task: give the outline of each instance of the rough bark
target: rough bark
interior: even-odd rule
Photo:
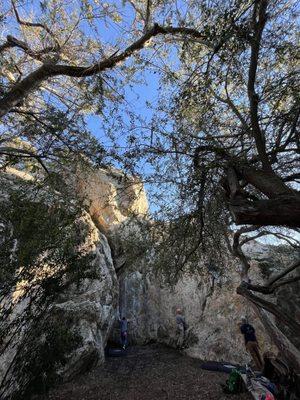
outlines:
[[[260,191],[269,198],[277,198],[278,196],[290,194],[297,194],[297,192],[292,189],[284,183],[282,179],[272,171],[266,171],[247,166],[242,166],[236,165],[236,168],[240,174],[243,179]],[[299,199],[300,202],[300,196]]]
[[[276,198],[251,201],[241,196],[237,196],[229,201],[229,207],[235,223],[239,225],[246,224],[262,226],[271,225],[275,226],[300,227],[300,201],[298,196],[290,195],[283,195]]]
[[[276,305],[264,299],[253,294],[248,288],[248,284],[244,282],[237,288],[237,293],[241,295],[254,304],[258,307],[262,308],[266,310],[272,314],[287,326],[297,335],[300,331],[300,324],[280,310]]]
[[[249,297],[249,292],[242,290],[241,286],[237,289],[237,293],[241,295],[247,299],[257,315],[261,321],[266,331],[277,348],[280,356],[286,361],[289,366],[293,368],[296,373],[300,373],[300,352],[294,345],[275,324],[270,316],[266,310],[262,305],[255,301],[251,298],[253,295]],[[299,332],[299,328],[295,333]]]
[[[286,361],[288,365],[292,367],[296,373],[300,373],[300,352],[287,338],[280,330],[271,319],[267,312],[257,306],[253,306],[256,313],[262,322],[265,328],[271,339],[278,349],[280,357],[281,357]]]
[[[271,286],[267,286],[257,285],[248,284],[248,289],[252,291],[258,292],[264,294],[273,294],[278,288],[288,284],[294,283],[300,280],[300,276],[296,277],[288,278],[284,280],[283,280],[278,283]]]
[[[39,68],[30,74],[21,81],[14,85],[13,89],[4,96],[0,101],[0,117],[2,117],[8,113],[11,109],[19,104],[29,93],[35,89],[46,79],[51,76],[50,69],[49,71],[49,66],[44,64]]]
[[[267,170],[272,168],[267,155],[265,142],[265,138],[260,126],[258,114],[259,98],[255,89],[255,84],[257,72],[259,55],[262,33],[266,23],[266,12],[268,1],[266,0],[256,0],[254,6],[252,19],[253,31],[254,36],[251,40],[251,53],[247,88],[250,107],[250,114],[252,133],[255,140],[257,151],[262,162],[263,168]]]

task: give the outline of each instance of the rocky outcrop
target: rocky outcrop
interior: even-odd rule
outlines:
[[[273,349],[263,328],[263,327],[249,306],[242,297],[236,294],[236,288],[239,283],[239,276],[235,271],[231,271],[230,277],[198,276],[187,273],[182,276],[174,287],[164,284],[162,280],[150,274],[144,274],[140,272],[123,273],[119,278],[120,284],[120,310],[122,315],[126,315],[129,320],[131,340],[137,343],[146,343],[150,341],[158,341],[172,346],[176,346],[176,324],[175,317],[177,308],[181,308],[189,325],[186,342],[187,346],[186,353],[194,357],[211,360],[221,360],[244,363],[249,361],[249,356],[245,350],[242,336],[239,331],[238,326],[241,316],[247,315],[256,328],[262,351]]]
[[[50,311],[55,314],[59,314],[68,320],[73,321],[70,330],[75,331],[80,338],[80,346],[75,349],[72,353],[68,355],[68,362],[60,372],[64,380],[67,380],[90,368],[91,366],[104,361],[104,349],[113,324],[117,315],[118,297],[118,284],[111,255],[111,251],[106,238],[95,226],[89,215],[84,215],[81,222],[83,233],[88,228],[89,233],[85,240],[83,252],[88,253],[88,256],[91,260],[91,265],[87,265],[86,268],[93,271],[93,278],[85,278],[80,281],[79,285],[74,284],[65,292],[59,297],[58,301],[54,303]]]
[[[91,366],[104,360],[104,347],[109,336],[115,340],[119,340],[118,317],[124,315],[130,320],[130,340],[135,343],[146,343],[152,341],[162,342],[172,346],[176,346],[176,333],[175,312],[177,308],[182,308],[189,326],[187,337],[187,354],[203,359],[224,360],[234,362],[248,362],[249,357],[244,348],[244,344],[237,325],[242,315],[247,315],[256,328],[262,351],[270,349],[270,341],[259,321],[243,298],[235,293],[240,281],[238,266],[233,259],[229,259],[227,267],[222,275],[200,268],[201,275],[185,271],[173,287],[163,279],[163,275],[155,275],[149,265],[149,260],[141,250],[140,255],[132,261],[122,244],[127,237],[137,237],[142,244],[142,232],[136,218],[141,222],[148,214],[147,198],[141,182],[136,178],[127,177],[119,171],[80,167],[76,176],[68,177],[68,184],[82,201],[87,211],[83,211],[77,224],[81,246],[75,250],[85,256],[85,262],[77,267],[84,276],[61,291],[51,303],[46,311],[55,319],[67,323],[68,331],[77,336],[75,344],[68,352],[65,360],[56,372],[64,380],[71,379]],[[257,242],[247,245],[247,253],[254,259],[251,279],[255,282],[261,282],[279,269],[274,261],[272,246],[264,246]],[[0,381],[9,379],[12,371],[8,373],[10,364],[16,354],[18,347],[16,343],[22,344],[23,336],[29,327],[27,326],[17,334],[11,344],[1,356],[0,365]],[[296,318],[299,313],[299,306],[292,303],[297,297],[297,286],[279,293],[278,299],[274,297],[273,302],[279,301],[281,308],[288,307],[287,311],[292,310]],[[10,170],[5,179],[17,188],[20,181],[32,182],[31,174]],[[12,318],[16,318],[24,313],[28,304],[28,299],[24,298],[16,307]],[[288,296],[291,300],[289,305],[285,300]],[[111,256],[111,246],[115,255]],[[14,389],[19,384],[15,380]],[[156,256],[150,251],[151,258]]]
[[[147,263],[141,259],[136,265],[136,271],[124,271],[119,275],[120,289],[120,311],[130,319],[130,327],[131,341],[139,343],[144,343],[155,340],[172,346],[176,345],[176,329],[175,314],[177,308],[182,308],[189,326],[186,343],[188,347],[185,352],[194,357],[211,360],[218,360],[243,363],[249,362],[250,358],[245,349],[243,338],[239,331],[238,324],[242,316],[247,316],[255,327],[262,352],[269,351],[277,352],[262,324],[248,302],[235,292],[240,283],[239,264],[230,257],[228,263],[222,274],[207,271],[199,265],[200,274],[187,272],[182,275],[174,287],[164,282],[163,277],[152,274],[147,267]],[[252,259],[251,264],[250,276],[252,283],[261,284],[287,265],[292,256],[290,252],[284,255],[274,246],[262,244],[258,242],[251,242],[245,248],[246,255]],[[299,312],[299,282],[288,287],[282,288],[270,298],[277,306],[296,318]],[[298,344],[298,338],[294,338],[294,344]]]
[[[63,362],[54,364],[56,371],[48,371],[43,379],[52,379],[51,372],[64,381],[72,378],[96,364],[104,361],[104,348],[118,309],[118,283],[114,267],[110,248],[106,238],[95,225],[88,213],[82,211],[82,215],[75,222],[76,230],[69,235],[74,237],[74,244],[67,245],[75,264],[65,270],[65,265],[43,264],[43,259],[47,259],[46,255],[40,255],[40,266],[36,266],[30,282],[23,277],[21,281],[15,283],[10,292],[2,301],[0,308],[9,310],[9,317],[1,320],[1,332],[7,332],[7,337],[2,336],[0,362],[0,398],[8,399],[22,396],[22,391],[35,378],[30,366],[39,365],[39,351],[47,351],[49,347],[54,352],[64,352],[64,344],[68,337],[73,343],[61,358]],[[2,179],[17,191],[25,181],[33,181],[28,174],[15,173],[12,169]],[[40,326],[48,320],[53,334],[38,331]],[[38,192],[33,182],[33,186],[26,186],[25,196],[30,202],[31,196],[30,190],[35,190],[35,200]],[[9,234],[14,235],[13,226],[9,230]],[[50,298],[46,293],[51,287]],[[19,243],[14,240],[16,249]],[[7,231],[2,227],[3,234]],[[41,312],[44,304],[46,308]],[[53,343],[58,339],[59,343]]]
[[[137,177],[129,177],[122,172],[116,169],[96,169],[86,166],[82,166],[77,168],[75,179],[72,176],[73,184],[79,197],[83,199],[84,204],[88,209],[93,220],[100,229],[105,232],[112,231],[128,220],[133,215],[141,217],[148,215],[148,203],[145,191],[143,185]]]
[[[186,272],[174,287],[164,283],[162,277],[154,276],[149,269],[149,264],[143,255],[132,264],[129,255],[119,246],[118,237],[122,237],[139,236],[139,226],[130,220],[132,216],[142,219],[148,216],[148,204],[144,189],[138,179],[129,178],[117,170],[88,170],[80,172],[77,187],[78,192],[85,200],[94,221],[109,237],[114,250],[114,259],[118,274],[120,293],[120,315],[125,315],[131,320],[131,341],[138,343],[144,343],[155,340],[174,345],[176,338],[175,310],[179,307],[183,309],[190,326],[188,339],[189,343],[188,354],[201,358],[242,362],[248,361],[249,357],[245,350],[243,340],[237,325],[241,316],[246,314],[256,327],[262,351],[273,349],[263,327],[247,302],[240,296],[236,294],[236,289],[240,282],[237,263],[230,256],[227,270],[222,276],[205,274],[200,276]],[[274,265],[274,252],[272,246],[264,245],[258,242],[250,242],[246,247],[246,253],[253,259],[252,280],[260,283],[278,269]],[[118,322],[111,336],[118,341]],[[124,269],[119,267],[125,265]]]

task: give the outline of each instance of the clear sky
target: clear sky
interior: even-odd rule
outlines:
[[[124,86],[122,89],[124,94],[126,105],[122,117],[123,121],[129,125],[129,117],[125,110],[126,109],[143,119],[146,124],[150,124],[152,116],[152,110],[147,104],[151,103],[156,104],[159,96],[159,81],[160,77],[159,73],[155,73],[153,68],[143,69],[142,73],[139,77],[139,82]],[[128,5],[122,8],[122,15],[123,21],[120,22],[111,20],[105,22],[97,21],[97,33],[102,42],[109,45],[114,49],[119,48],[120,50],[124,49],[124,44],[120,43],[120,39],[129,25],[130,27],[134,15],[132,7]],[[111,143],[102,127],[101,115],[88,115],[86,119],[89,129],[94,136],[99,139],[103,145],[110,145]],[[39,14],[39,1],[33,0],[34,1],[23,2],[24,6],[20,7],[20,12],[24,17],[37,12],[37,17]],[[112,4],[116,4],[122,7],[123,0],[112,0],[106,2]],[[7,32],[2,32],[2,36],[6,34],[14,34],[14,26],[9,26]],[[92,33],[91,27],[87,23],[84,27],[84,31],[88,34]],[[122,137],[119,137],[118,143],[122,145]],[[4,0],[4,3],[10,4],[9,0]],[[124,129],[124,137],[127,128],[125,124]],[[155,210],[155,205],[151,204],[152,210]],[[123,79],[119,73],[118,79]],[[179,0],[177,4],[182,4]],[[168,191],[172,193],[172,188]],[[76,3],[71,2],[72,6]]]

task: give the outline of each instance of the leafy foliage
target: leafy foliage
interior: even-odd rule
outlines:
[[[13,358],[9,360],[7,373],[1,377],[0,392],[2,396],[10,391],[19,392],[18,398],[28,398],[34,392],[45,391],[59,379],[58,371],[66,362],[68,354],[80,344],[80,337],[70,329],[70,323],[65,316],[50,312],[51,305],[72,285],[80,285],[82,279],[95,277],[96,273],[92,258],[94,256],[80,250],[89,233],[80,221],[83,212],[82,204],[68,191],[68,187],[55,173],[40,181],[28,181],[8,174],[2,177],[2,196],[0,214],[3,236],[0,244],[1,270],[1,317],[0,332],[2,339],[0,346],[1,354],[16,347]]]
[[[81,344],[81,337],[75,332],[70,331],[70,325],[71,321],[62,316],[50,315],[52,316],[35,322],[26,333],[26,338],[23,342],[23,344],[18,353],[15,362],[20,366],[16,371],[17,376],[15,378],[18,382],[20,386],[15,395],[14,399],[28,399],[32,398],[32,394],[46,394],[49,388],[62,381],[58,372],[65,366],[69,354]]]

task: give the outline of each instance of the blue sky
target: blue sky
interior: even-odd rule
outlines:
[[[128,85],[124,88],[124,92],[126,101],[126,106],[137,115],[141,116],[146,123],[150,123],[152,116],[152,111],[147,105],[147,103],[157,103],[158,96],[159,80],[160,77],[158,73],[154,73],[154,70],[149,68],[142,71],[143,79],[140,83],[133,84],[132,87]],[[116,23],[111,20],[106,24],[99,21],[98,28],[102,42],[110,45],[114,48],[120,48],[121,51],[125,46],[119,42],[120,35],[122,38],[122,31],[126,25],[130,26],[133,16],[133,9],[127,5],[125,8],[122,8],[123,20],[120,24]],[[94,115],[90,115],[86,117],[89,129],[94,136],[99,139],[101,143],[109,145],[109,141],[106,136],[106,132],[101,129],[101,116]],[[39,12],[38,1],[34,0],[26,2],[24,7],[20,7],[21,16],[26,17],[33,10]],[[83,28],[86,33],[91,35],[92,31],[87,23]],[[9,26],[6,33],[14,34],[15,26]],[[112,0],[107,3],[122,5],[122,0]],[[126,123],[127,116],[125,110],[122,117]],[[4,5],[10,5],[10,0],[4,0]],[[152,204],[152,210],[155,210],[155,206]],[[122,143],[122,139],[120,136],[119,143]],[[176,60],[175,52],[174,54],[174,60]],[[172,187],[169,191],[172,192]]]

